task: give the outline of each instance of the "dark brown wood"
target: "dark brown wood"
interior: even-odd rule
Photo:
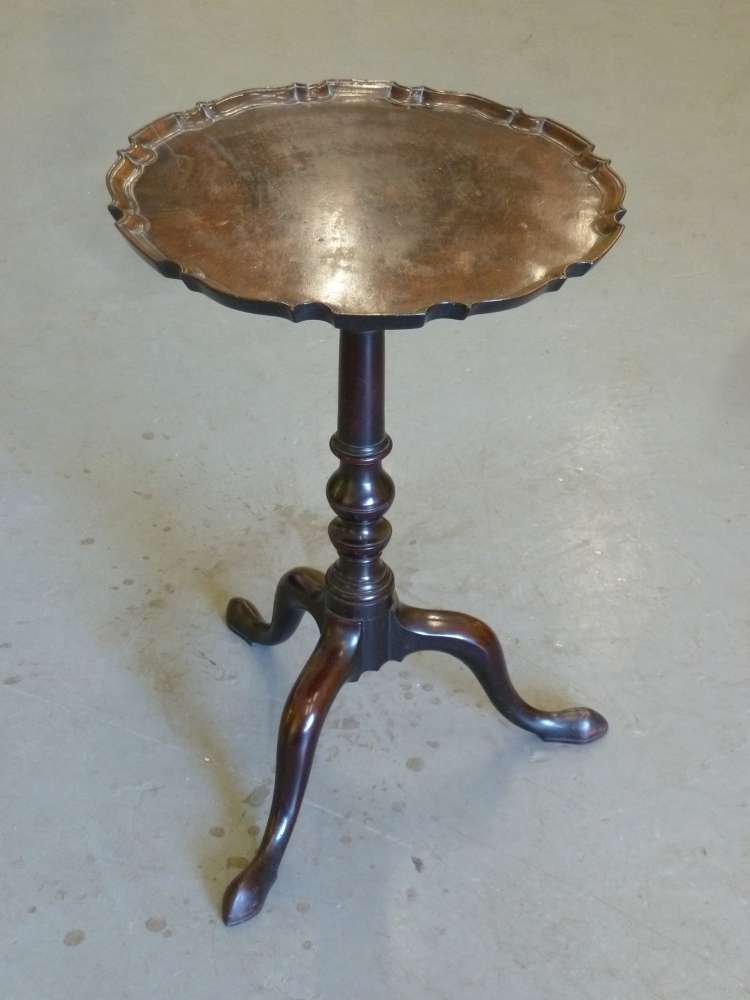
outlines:
[[[382,82],[327,80],[319,84],[250,89],[161,118],[133,134],[108,175],[111,206],[119,231],[161,272],[234,308],[300,320],[320,318],[344,329],[390,329],[422,326],[428,320],[506,309],[543,292],[559,289],[568,277],[584,274],[620,237],[624,185],[605,160],[593,154],[593,144],[565,125],[478,96]]]
[[[391,657],[398,660],[412,652],[427,650],[447,653],[462,661],[474,674],[492,703],[507,720],[547,741],[579,744],[591,742],[606,734],[608,726],[602,715],[590,708],[572,708],[560,711],[543,711],[528,704],[514,688],[508,674],[501,645],[494,631],[482,621],[465,614],[447,611],[420,609],[402,605],[396,608],[391,630]]]
[[[476,96],[380,82],[329,80],[320,84],[246,90],[158,120],[133,135],[109,172],[110,210],[122,235],[160,272],[235,308],[298,320],[320,318],[340,327],[338,423],[330,445],[340,464],[328,481],[327,496],[335,515],[328,531],[338,557],[326,574],[303,567],[286,573],[278,584],[270,623],[246,600],[234,597],[227,608],[228,627],[250,644],[273,645],[289,638],[307,611],[318,623],[321,638],[286,702],[279,729],[274,794],[266,828],[255,858],[226,889],[222,914],[227,924],[239,924],[259,912],[276,876],[298,815],[324,719],[342,684],[420,649],[447,653],[461,660],[474,674],[497,710],[513,723],[548,741],[587,743],[605,735],[607,722],[587,707],[548,712],[531,706],[513,688],[497,636],[484,622],[457,612],[417,609],[397,602],[392,572],[381,557],[392,531],[385,516],[394,498],[394,485],[382,465],[392,446],[384,422],[384,330],[420,326],[429,320],[510,308],[589,270],[620,238],[624,184],[588,141],[567,127]]]
[[[229,628],[248,642],[266,645],[275,645],[285,641],[295,632],[306,610],[314,617],[322,629],[324,618],[324,575],[316,570],[304,567],[299,567],[288,572],[281,579],[277,587],[270,625],[265,623],[254,605],[242,598],[232,598],[227,609],[226,618]]]
[[[225,922],[230,926],[247,920],[259,911],[273,882],[296,821],[308,779],[315,749],[325,717],[341,686],[352,675],[352,665],[360,639],[361,628],[357,622],[331,619],[327,622],[316,648],[301,673],[285,705],[279,729],[274,792],[269,818],[258,851],[250,864],[234,879],[225,892],[222,913]]]
[[[258,913],[273,882],[296,821],[324,717],[343,682],[356,680],[364,670],[376,670],[389,660],[401,660],[412,652],[429,650],[451,654],[469,667],[498,711],[513,723],[549,742],[586,743],[600,738],[608,730],[605,718],[590,708],[573,708],[561,711],[543,711],[528,704],[513,688],[498,638],[488,625],[468,615],[446,611],[419,609],[400,604],[395,596],[393,574],[380,557],[390,535],[390,526],[383,516],[393,501],[394,487],[381,462],[392,446],[384,428],[384,339],[382,331],[340,332],[339,419],[330,447],[341,463],[328,482],[328,498],[337,516],[328,530],[339,555],[325,577],[311,569],[295,569],[283,577],[277,589],[271,623],[263,622],[253,604],[234,597],[226,610],[229,627],[248,642],[269,645],[288,639],[307,610],[317,619],[322,637],[288,701],[280,725],[274,798],[263,839],[254,860],[227,886],[222,911],[226,923],[239,924]]]
[[[384,516],[393,501],[394,487],[391,479],[382,467],[382,462],[391,449],[391,441],[384,429],[384,331],[356,332],[341,331],[340,340],[338,426],[331,440],[331,449],[341,462],[328,481],[327,498],[337,516],[330,524],[329,535],[340,556],[326,574],[326,596],[328,608],[340,615],[361,619],[377,617],[391,603],[394,585],[392,570],[381,560],[381,553],[391,536],[391,526]]]

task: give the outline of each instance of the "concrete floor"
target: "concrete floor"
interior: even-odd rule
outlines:
[[[2,603],[1,650],[2,1000],[273,998],[505,998],[509,1000],[727,1000],[750,996],[749,500],[750,336],[747,319],[748,3],[445,3],[130,3],[31,3],[6,11],[1,47],[3,139]],[[104,172],[129,132],[160,113],[241,87],[328,75],[388,78],[478,92],[567,122],[593,138],[629,183],[627,233],[594,273],[516,312],[389,335],[389,427],[396,444],[388,465],[398,487],[388,559],[409,602],[469,610],[498,626],[518,688],[544,706],[591,703],[610,717],[610,736],[589,748],[546,745],[499,720],[469,673],[449,658],[422,654],[346,688],[331,713],[294,841],[264,913],[231,933],[217,919],[222,887],[253,848],[268,807],[278,712],[314,637],[309,621],[285,648],[252,652],[226,630],[219,615],[228,595],[242,592],[267,609],[278,574],[295,563],[329,564],[323,481],[334,465],[326,443],[334,422],[336,332],[321,322],[296,326],[226,310],[149,271],[116,233],[105,211]]]

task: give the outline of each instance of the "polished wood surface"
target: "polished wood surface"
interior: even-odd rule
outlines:
[[[352,679],[352,664],[361,638],[361,628],[356,622],[332,618],[326,622],[321,638],[287,699],[279,727],[274,790],[270,812],[263,837],[253,860],[230,884],[225,892],[222,913],[225,923],[232,925],[248,920],[259,911],[274,881],[297,818],[313,761],[313,757],[324,720],[336,695],[345,681]],[[270,630],[258,622],[257,633],[250,627],[246,634],[248,641],[263,642],[276,623],[272,620]],[[277,611],[282,617],[285,609],[282,604]],[[233,628],[231,613],[230,609],[228,618]]]
[[[227,624],[250,644],[273,645],[291,636],[306,610],[316,619],[322,636],[288,700],[280,722],[274,797],[263,838],[253,861],[228,885],[223,902],[223,919],[231,926],[257,915],[275,879],[298,814],[325,715],[344,682],[357,680],[365,670],[376,670],[385,663],[424,650],[448,653],[461,661],[472,671],[495,707],[507,720],[549,742],[588,743],[606,734],[607,722],[599,713],[586,707],[547,712],[527,704],[512,685],[498,638],[488,624],[463,613],[415,608],[398,602],[392,573],[381,557],[392,531],[384,516],[394,497],[394,484],[381,465],[392,444],[384,430],[384,332],[340,332],[339,424],[330,444],[340,464],[328,482],[328,497],[336,516],[328,529],[339,556],[325,577],[314,569],[298,568],[283,576],[277,588],[271,622],[265,622],[251,603],[234,597],[227,608]]]
[[[330,447],[340,463],[328,480],[327,497],[335,515],[328,530],[338,557],[325,574],[300,566],[281,577],[268,623],[248,600],[233,597],[226,611],[228,627],[250,644],[273,645],[289,639],[307,611],[316,619],[321,637],[286,702],[279,728],[274,793],[266,828],[255,857],[225,890],[222,913],[226,924],[238,924],[258,914],[274,882],[298,816],[325,717],[343,684],[419,650],[446,652],[466,664],[505,719],[547,741],[582,744],[603,737],[608,723],[588,707],[546,712],[527,703],[512,685],[498,638],[488,624],[463,613],[415,608],[398,602],[392,571],[381,557],[392,533],[385,516],[394,498],[394,484],[382,464],[392,448],[384,420],[384,329],[420,326],[443,315],[457,318],[516,305],[587,271],[620,237],[624,185],[586,139],[562,125],[475,96],[393,84],[335,80],[319,84],[248,90],[159,119],[135,134],[107,175],[111,212],[121,233],[160,272],[231,307],[299,320],[321,318],[340,327],[338,422]]]
[[[136,133],[108,175],[112,211],[122,234],[164,273],[237,308],[302,319],[318,317],[350,329],[421,326],[427,319],[507,308],[543,291],[559,288],[567,277],[585,273],[619,238],[624,186],[607,161],[595,156],[590,142],[565,126],[476,96],[394,84],[336,80],[309,86],[249,90],[160,119]]]

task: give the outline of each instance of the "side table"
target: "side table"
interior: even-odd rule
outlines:
[[[506,719],[548,741],[586,743],[605,735],[607,720],[588,707],[549,712],[531,706],[513,688],[496,634],[488,625],[464,613],[414,608],[397,600],[392,572],[381,557],[392,531],[385,515],[394,498],[394,485],[382,464],[392,447],[384,423],[384,330],[418,328],[436,317],[457,319],[516,306],[585,272],[611,248],[622,232],[624,184],[587,140],[563,125],[476,96],[380,82],[331,80],[316,84],[245,90],[159,119],[134,134],[107,174],[111,212],[122,235],[160,272],[235,309],[290,318],[327,320],[340,330],[338,421],[330,446],[340,464],[327,483],[327,498],[335,514],[328,532],[339,556],[326,573],[299,567],[281,576],[269,622],[245,598],[232,598],[227,609],[228,627],[250,644],[273,645],[290,637],[307,611],[319,625],[320,639],[288,697],[279,728],[275,783],[269,818],[255,858],[226,888],[222,914],[227,925],[243,922],[258,913],[276,876],[300,808],[323,721],[342,684],[420,649],[451,653],[472,671],[493,704]]]

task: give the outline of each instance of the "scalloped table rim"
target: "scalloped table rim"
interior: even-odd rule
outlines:
[[[419,328],[432,319],[445,318],[463,320],[469,316],[514,308],[545,292],[559,290],[568,278],[583,275],[611,249],[623,231],[625,184],[607,160],[594,154],[594,144],[572,129],[552,119],[528,115],[522,111],[473,94],[440,90],[424,86],[410,87],[393,82],[328,79],[315,84],[294,83],[286,86],[244,89],[214,101],[197,103],[190,111],[169,113],[155,120],[129,136],[129,148],[118,150],[118,157],[107,173],[106,183],[111,199],[109,209],[121,234],[150,263],[165,277],[179,278],[191,290],[200,292],[228,307],[257,314],[278,316],[295,322],[318,319],[349,330]],[[520,131],[535,132],[568,150],[575,165],[587,173],[602,192],[602,211],[595,225],[601,238],[590,257],[570,263],[559,274],[508,297],[485,299],[469,303],[446,301],[434,302],[415,312],[389,315],[341,313],[323,302],[311,301],[297,303],[240,297],[208,280],[198,271],[183,267],[178,261],[167,259],[149,237],[149,222],[140,212],[133,188],[146,167],[157,159],[159,146],[183,132],[204,129],[216,121],[259,107],[362,96],[403,106],[420,106],[471,113]]]

